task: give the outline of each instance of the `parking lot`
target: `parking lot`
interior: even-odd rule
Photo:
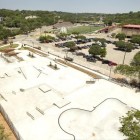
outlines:
[[[102,73],[102,74],[113,76],[114,75],[113,70],[114,68],[115,70],[115,66],[111,67],[107,64],[102,64],[102,62],[97,60],[96,62],[90,62],[85,59],[87,58],[83,58],[82,53],[83,53],[86,55],[90,54],[88,53],[89,47],[86,46],[90,46],[93,42],[90,42],[81,44],[77,44],[77,46],[84,46],[86,47],[78,51],[77,55],[76,53],[65,51],[69,49],[68,48],[60,47],[55,47],[55,44],[63,43],[67,41],[75,41],[76,39],[69,40],[56,42],[48,43],[39,43],[39,41],[37,40],[39,36],[36,36],[36,33],[33,32],[32,35],[32,36],[28,36],[28,40],[25,39],[22,43],[25,43],[30,45],[36,47],[40,46],[43,51],[49,52],[56,55],[62,57],[63,59],[66,55],[74,59],[74,62],[87,67],[96,71],[98,71]],[[125,52],[118,50],[115,49],[115,45],[110,43],[111,44],[107,44],[106,48],[107,50],[107,54],[105,58],[103,59],[111,61],[118,64],[122,64],[124,58]],[[98,34],[83,34],[88,38],[104,38],[108,40],[115,41],[118,39],[111,38],[107,36],[109,35],[106,34],[100,33]],[[132,52],[127,52],[125,58],[124,64],[130,64],[130,63],[134,56],[140,49],[134,49],[136,50],[132,50]],[[33,33],[34,35],[35,33],[35,36],[33,36]],[[110,71],[111,71],[111,75],[110,75]]]
[[[115,66],[109,67],[111,66],[107,64],[103,64],[102,61],[100,61],[96,59],[96,62],[92,61],[87,61],[87,59],[83,57],[83,54],[88,55],[90,54],[88,52],[89,48],[90,47],[82,49],[77,51],[78,53],[66,51],[68,50],[67,48],[59,47],[59,48],[55,46],[55,43],[49,43],[47,44],[43,44],[42,49],[42,50],[46,51],[51,52],[54,54],[63,58],[67,56],[73,58],[74,62],[95,70],[101,72],[103,74],[110,76],[114,76],[114,72],[113,71],[115,68]],[[125,52],[121,51],[115,49],[115,45],[113,44],[107,44],[106,48],[107,50],[107,54],[105,58],[103,59],[108,60],[109,60],[113,62],[118,64],[122,64],[123,62]],[[125,58],[124,64],[130,64],[130,63],[134,56],[140,49],[134,49],[136,50],[132,50],[132,52],[127,52]],[[84,46],[92,44],[92,42],[90,42],[86,44],[77,45],[80,46]],[[111,70],[111,74],[110,72]]]

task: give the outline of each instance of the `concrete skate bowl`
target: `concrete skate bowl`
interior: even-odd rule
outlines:
[[[66,133],[72,136],[71,140],[75,139],[73,140],[121,140],[125,138],[118,130],[121,125],[118,118],[124,115],[130,110],[135,109],[130,107],[129,106],[121,101],[115,98],[109,98],[107,99],[106,99],[93,108],[93,110],[86,110],[78,108],[74,108],[68,109],[62,112],[59,117],[58,122],[61,129]]]

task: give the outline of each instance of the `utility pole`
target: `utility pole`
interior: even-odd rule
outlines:
[[[123,59],[123,63],[122,63],[124,66],[124,63],[126,55],[126,50],[125,48],[124,58]]]
[[[110,80],[111,74],[112,66],[110,66],[109,78]]]

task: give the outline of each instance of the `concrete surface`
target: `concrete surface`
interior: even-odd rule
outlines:
[[[3,107],[7,115],[22,138],[24,140],[72,140],[75,138],[73,136],[65,132],[66,131],[75,135],[76,140],[80,139],[89,140],[93,138],[97,140],[122,140],[125,138],[118,130],[120,125],[119,122],[119,117],[120,117],[133,107],[140,110],[140,104],[139,100],[140,96],[140,93],[135,93],[135,90],[112,83],[104,79],[96,80],[94,84],[86,84],[86,80],[87,81],[91,80],[91,77],[77,70],[58,64],[59,70],[54,70],[47,66],[52,62],[53,66],[55,63],[53,60],[54,56],[49,55],[49,58],[42,57],[35,54],[35,58],[28,57],[28,50],[21,50],[20,56],[25,60],[20,62],[16,61],[12,63],[5,63],[1,57],[0,60],[0,75],[4,75],[4,78],[0,78],[0,84],[1,86],[0,91],[1,95],[8,101],[2,100],[0,102],[1,106]],[[95,111],[88,113],[87,111],[73,110],[66,112],[65,111],[72,108],[78,108],[87,110],[91,110],[95,109]],[[40,90],[39,87],[44,86],[51,90],[45,93]],[[99,106],[97,107],[98,103],[99,104],[108,98],[114,98],[121,101],[108,100]],[[62,130],[60,124],[66,130],[64,131]],[[36,109],[37,107],[40,111],[40,112]],[[6,72],[9,76],[5,75]],[[60,115],[64,112],[63,116]],[[61,122],[59,123],[59,117]],[[39,73],[41,75],[38,77]],[[125,104],[120,103],[124,102]]]

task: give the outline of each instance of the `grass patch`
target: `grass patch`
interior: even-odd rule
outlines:
[[[19,48],[19,50],[27,50],[27,48],[26,47],[23,47]]]
[[[0,51],[4,50],[8,48],[14,48],[18,47],[18,44],[14,44],[10,45],[7,45],[3,47],[0,47]]]
[[[79,32],[80,34],[83,33],[91,33],[97,30],[99,30],[103,28],[103,26],[99,27],[91,26],[78,26],[80,27],[76,27],[70,28],[68,29],[68,33],[71,34],[73,32]]]

